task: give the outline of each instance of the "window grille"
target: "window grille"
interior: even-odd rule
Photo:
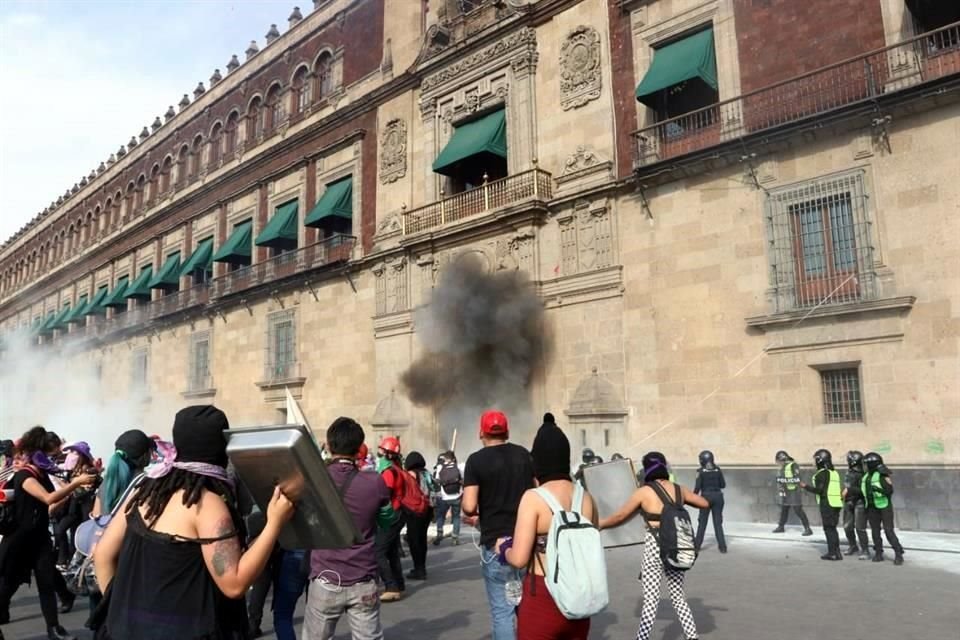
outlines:
[[[824,422],[833,423],[863,422],[863,408],[858,367],[853,368],[831,369],[820,371],[822,387]]]
[[[770,268],[776,311],[780,312],[823,305],[848,303],[875,298],[877,293],[873,256],[873,241],[862,170],[836,177],[824,178],[770,193],[766,205],[766,219],[771,263]]]
[[[148,376],[148,350],[145,348],[140,348],[133,351],[132,358],[132,362],[131,385],[134,391],[144,393],[147,391]]]
[[[188,390],[193,391],[199,391],[212,388],[209,369],[210,347],[210,332],[198,332],[191,337],[190,364],[188,375]]]
[[[304,78],[301,85],[297,88],[297,111],[300,113],[304,112],[310,104],[312,100],[312,88],[309,78]]]
[[[265,376],[268,381],[284,380],[296,377],[297,373],[296,331],[295,314],[291,311],[274,314],[268,318],[268,332],[266,366]]]

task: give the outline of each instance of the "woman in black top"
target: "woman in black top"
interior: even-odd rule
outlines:
[[[705,533],[708,519],[712,512],[715,535],[720,553],[726,553],[727,549],[722,525],[724,502],[723,491],[725,484],[723,473],[715,463],[712,451],[704,450],[699,455],[700,467],[698,471],[695,484],[694,493],[703,497],[709,504],[709,508],[700,509],[698,527],[695,542],[696,548],[699,552]]]
[[[246,552],[242,551],[243,525],[238,511],[231,477],[227,473],[226,441],[223,433],[228,427],[226,416],[212,405],[187,407],[177,414],[173,428],[174,452],[147,471],[147,476],[122,507],[123,514],[112,519],[94,552],[94,565],[99,585],[104,593],[104,601],[97,613],[98,638],[117,640],[243,640],[250,637],[243,598],[252,581],[263,571],[284,523],[293,515],[293,504],[277,489],[267,509],[264,529]]]
[[[17,529],[0,541],[0,625],[9,622],[9,603],[20,585],[28,582],[32,570],[36,579],[36,586],[49,640],[66,640],[73,638],[59,624],[56,595],[59,586],[61,591],[65,586],[56,569],[53,547],[48,530],[50,508],[67,498],[75,489],[93,484],[94,476],[85,474],[76,477],[64,487],[55,490],[48,474],[56,468],[44,450],[48,434],[43,427],[37,426],[25,433],[20,442],[20,450],[24,463],[14,476],[14,508],[17,520]],[[73,600],[72,594],[65,592],[60,595],[65,603]]]

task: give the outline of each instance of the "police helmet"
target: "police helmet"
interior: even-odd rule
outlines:
[[[793,460],[791,456],[784,450],[781,450],[776,453],[775,459],[777,463],[784,463]]]
[[[611,461],[623,460],[624,456],[618,452],[614,453],[611,457]]]
[[[589,448],[585,448],[582,453],[582,459],[583,463],[588,464],[592,463],[596,459],[596,455],[594,451]]]
[[[705,450],[700,452],[698,457],[701,467],[706,468],[712,468],[714,465],[714,455],[710,450]]]
[[[870,452],[863,457],[863,462],[869,472],[873,472],[884,466],[883,459],[881,455],[875,452]]]
[[[847,453],[846,459],[850,470],[857,471],[862,470],[863,460],[864,457],[861,451],[852,450]]]
[[[832,456],[829,450],[824,449],[820,449],[815,452],[813,457],[817,468],[820,469],[832,469],[833,466],[832,461]]]

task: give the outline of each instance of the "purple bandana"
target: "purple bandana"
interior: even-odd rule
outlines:
[[[223,481],[233,489],[234,482],[228,475],[225,468],[213,464],[198,462],[176,462],[177,453],[176,449],[172,443],[160,441],[157,445],[157,451],[161,456],[159,460],[151,464],[145,471],[146,476],[154,479],[161,478],[169,474],[172,470],[177,469]]]
[[[53,461],[44,453],[40,451],[36,451],[31,456],[30,460],[32,465],[44,471],[48,472],[57,470],[57,467]]]

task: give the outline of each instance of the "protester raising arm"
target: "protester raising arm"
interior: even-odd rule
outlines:
[[[68,484],[52,492],[47,491],[36,478],[28,478],[24,481],[22,486],[25,492],[46,505],[51,507],[60,503],[70,496],[74,490],[83,486],[89,486],[93,484],[96,478],[94,475],[84,474],[75,478]]]
[[[618,526],[639,510],[645,510],[649,513],[659,513],[662,509],[662,504],[659,497],[653,489],[645,485],[637,489],[630,497],[624,505],[613,514],[599,521],[599,529],[608,529]],[[681,487],[683,500],[685,504],[702,509],[709,507],[709,502],[701,496],[697,495],[685,487]],[[672,487],[667,493],[672,493]]]

